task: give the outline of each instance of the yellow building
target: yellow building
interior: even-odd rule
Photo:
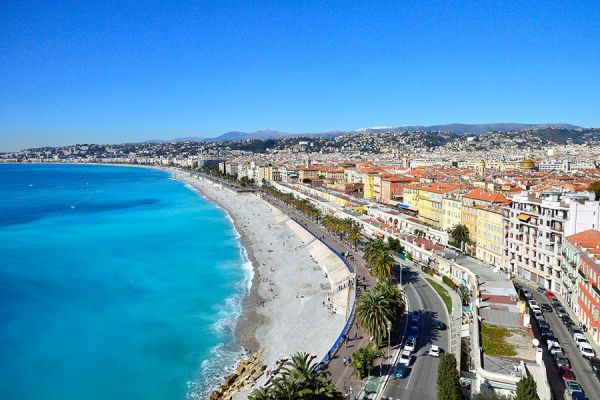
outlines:
[[[316,168],[304,167],[300,167],[298,173],[299,171],[299,178],[300,182],[312,181],[313,180],[318,179],[319,175],[319,170]]]
[[[403,188],[403,203],[407,205],[409,209],[414,211],[418,211],[418,206],[419,192],[420,190],[418,186],[414,185],[408,185]]]
[[[504,262],[503,256],[504,246],[504,226],[501,208],[497,206],[490,206],[486,207],[481,207],[477,208],[477,227],[475,236],[476,248],[476,257],[485,262],[495,266],[503,266]]]
[[[257,166],[255,170],[255,179],[258,184],[261,184],[264,180],[268,181],[272,181],[273,179],[273,167],[271,166]]]
[[[482,189],[475,189],[463,196],[462,203],[461,218],[462,224],[466,226],[469,230],[471,240],[475,241],[477,234],[477,230],[479,225],[478,220],[478,209],[481,207],[486,207],[506,203],[507,199],[503,194],[496,192],[492,192]],[[475,248],[470,248],[472,254],[476,254]]]
[[[418,198],[418,218],[423,222],[441,230],[443,223],[443,210],[442,203],[443,199],[453,191],[459,188],[461,186],[446,184],[436,183],[420,188]]]
[[[481,160],[477,161],[459,161],[458,164],[458,168],[463,169],[468,169],[475,170],[478,174],[483,175],[486,166],[485,161]]]
[[[369,173],[364,173],[362,177],[363,189],[363,197],[367,200],[373,200],[374,198],[374,175],[368,174]]]
[[[462,198],[463,197],[457,194],[446,197],[442,199],[442,210],[443,214],[442,219],[442,230],[450,230],[455,226],[461,224]]]

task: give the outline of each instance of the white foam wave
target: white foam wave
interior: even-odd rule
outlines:
[[[188,391],[186,397],[190,400],[206,399],[223,381],[224,377],[234,370],[235,364],[239,359],[247,357],[247,353],[235,339],[232,344],[220,343],[212,348],[209,357],[200,364],[199,379],[187,382]],[[241,266],[244,272],[244,277],[236,286],[236,293],[226,299],[223,307],[220,311],[218,320],[211,327],[217,336],[234,338],[236,325],[243,311],[243,300],[250,290],[254,274],[254,270],[246,250],[239,240],[241,236],[235,227],[233,220],[227,211],[220,207],[231,223],[233,234],[237,241],[242,261]]]

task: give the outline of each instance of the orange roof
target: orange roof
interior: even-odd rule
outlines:
[[[567,240],[573,244],[580,245],[586,248],[594,248],[600,245],[600,231],[592,229],[587,230],[566,237]]]
[[[494,203],[502,203],[507,202],[507,198],[501,193],[497,192],[491,192],[484,189],[475,189],[464,195],[463,197],[482,201]]]
[[[429,186],[422,187],[420,191],[424,191],[436,193],[440,194],[447,193],[451,191],[462,187],[461,185],[457,185],[440,183],[434,183]]]

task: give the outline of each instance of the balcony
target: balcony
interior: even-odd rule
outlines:
[[[589,279],[588,278],[585,274],[582,269],[579,269],[577,270],[582,280],[587,283]]]
[[[591,285],[592,289],[595,293],[596,295],[600,297],[600,289],[595,285]]]

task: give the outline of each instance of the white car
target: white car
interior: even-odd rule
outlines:
[[[588,343],[588,342],[584,335],[580,333],[575,333],[573,336],[573,338],[577,346],[582,343]]]
[[[413,336],[409,336],[406,341],[404,348],[404,350],[407,350],[411,352],[411,353],[415,351],[416,345],[416,338]]]
[[[586,342],[587,343],[580,343],[578,346],[580,352],[584,358],[591,358],[595,357],[595,353],[593,349],[590,344]]]
[[[401,354],[398,362],[401,364],[409,365],[412,357],[411,352],[407,350],[404,350]]]
[[[536,300],[532,299],[528,301],[528,303],[531,308],[535,307],[539,307],[538,302],[537,304]]]
[[[440,348],[438,345],[432,345],[429,351],[429,354],[430,356],[439,357],[441,349]]]
[[[560,349],[561,347],[559,341],[555,340],[548,340],[547,343],[547,347],[549,351],[553,348],[557,347],[558,348]]]

